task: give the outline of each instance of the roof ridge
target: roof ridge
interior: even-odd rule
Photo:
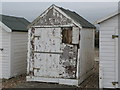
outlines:
[[[1,14],[0,14],[2,16],[10,17],[17,18],[25,18],[21,16],[20,17],[16,16],[7,15]]]

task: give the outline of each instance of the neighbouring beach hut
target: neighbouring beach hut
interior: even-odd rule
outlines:
[[[100,88],[120,88],[120,36],[119,38],[120,34],[120,30],[119,25],[120,25],[119,18],[120,20],[119,13],[117,12],[114,13],[102,19],[97,22],[100,26],[100,50],[99,54],[100,58],[99,71],[99,84]]]
[[[27,50],[28,34],[27,25],[30,24],[26,19],[20,17],[16,17],[4,15],[0,15],[0,78],[4,78],[7,79],[15,76],[18,75],[25,73],[26,73],[26,68],[27,54]]]
[[[29,25],[29,33],[28,52],[28,63],[27,70],[28,72],[27,81],[51,82],[55,83],[71,85],[75,85],[77,86],[93,73],[92,72],[94,64],[94,36],[95,26],[90,23],[82,17],[75,12],[59,7],[55,5],[52,5],[46,10]]]

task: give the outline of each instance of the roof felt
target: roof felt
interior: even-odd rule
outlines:
[[[23,32],[27,31],[27,26],[31,23],[28,21],[24,18],[11,16],[4,15],[0,15],[0,21],[1,21],[13,31],[19,31]]]
[[[73,12],[69,10],[67,10],[61,7],[57,7],[59,8],[72,19],[76,22],[80,24],[83,28],[97,28],[95,26],[86,20],[75,12]]]

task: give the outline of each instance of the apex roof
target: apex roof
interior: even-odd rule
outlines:
[[[27,26],[31,23],[24,18],[22,17],[17,17],[5,15],[0,15],[0,21],[3,23],[13,31],[17,31],[26,32],[28,30],[27,27]]]
[[[57,7],[58,11],[60,10],[74,21],[74,23],[78,25],[78,26],[82,26],[84,28],[96,28],[96,27],[85,19],[75,12],[65,9],[61,7],[59,7],[53,4],[54,5],[51,5],[48,9],[51,7],[52,7],[56,9]],[[42,14],[32,22],[29,26],[29,27],[31,26],[36,22],[34,21],[38,21],[36,20],[40,18],[41,15],[42,17]]]

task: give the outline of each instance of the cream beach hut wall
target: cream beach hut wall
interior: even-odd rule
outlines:
[[[29,29],[28,56],[28,66],[27,70],[28,72],[27,81],[33,81],[48,82],[52,82],[62,84],[74,85],[78,86],[82,81],[92,74],[93,67],[94,63],[94,34],[95,26],[90,23],[86,20],[76,13],[57,6],[56,5],[52,5],[29,25]]]
[[[98,21],[97,23],[100,24],[100,54],[99,52],[100,56],[100,63],[99,67],[100,65],[99,76],[99,82],[100,88],[120,88],[120,36],[119,38],[120,34],[120,31],[118,27],[119,19],[120,18],[118,12],[115,13],[110,15]]]
[[[27,34],[28,34],[27,26],[29,23],[26,19],[18,17],[8,16],[4,15],[0,15],[0,78],[4,78],[7,79],[26,72],[27,50],[27,44],[28,38]]]

